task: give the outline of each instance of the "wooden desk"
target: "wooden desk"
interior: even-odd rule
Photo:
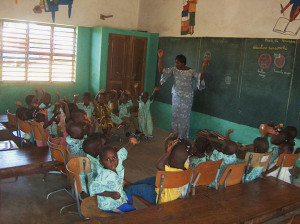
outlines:
[[[300,188],[289,184],[272,177],[264,178],[252,182],[229,187],[219,190],[199,190],[197,195],[184,199],[179,199],[172,202],[150,207],[132,212],[101,219],[87,221],[81,223],[88,224],[106,224],[110,223],[119,224],[124,224],[139,223],[146,224],[150,223],[161,224],[170,223],[174,224],[179,223],[204,223],[208,224],[223,223],[259,223],[280,215],[300,207]]]
[[[37,147],[33,148],[29,148],[13,150],[3,151],[0,152],[0,179],[8,178],[13,177],[34,174],[47,172],[55,169],[52,163],[51,156],[48,147]]]
[[[197,193],[204,195],[230,210],[232,214],[238,216],[240,222],[249,223],[260,223],[294,210],[300,207],[300,188],[277,179],[273,177],[269,177],[265,178],[259,178],[252,182],[236,185],[221,189],[217,191],[213,190],[204,190],[199,189]]]
[[[157,224],[162,224],[171,223],[169,224],[182,223],[180,224],[205,223],[207,224],[212,223],[216,224],[223,223],[237,223],[238,218],[233,215],[224,207],[203,195],[197,195],[187,199],[180,199],[167,203],[155,206],[153,206],[131,212],[100,219],[87,221],[81,224],[112,224],[134,224],[132,223],[141,224],[146,224],[150,223]]]

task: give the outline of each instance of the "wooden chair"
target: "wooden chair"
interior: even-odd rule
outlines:
[[[61,174],[65,175],[67,178],[67,186],[69,185],[69,175],[67,170],[66,169],[67,161],[68,163],[67,157],[66,146],[61,145],[57,145],[51,142],[51,138],[49,138],[47,142],[49,147],[53,164],[53,166],[59,171],[49,172],[47,173]],[[68,187],[64,187],[64,188],[48,193],[46,197],[47,199],[53,194],[61,191],[65,191],[70,195]],[[59,162],[63,164],[61,165],[55,165],[55,162]],[[48,174],[45,174],[44,180],[46,179],[46,175]]]
[[[78,157],[70,160],[67,165],[67,169],[69,173],[70,177],[70,181],[73,191],[74,189],[76,201],[78,213],[81,219],[87,220],[91,218],[108,217],[112,215],[111,213],[103,212],[98,206],[97,202],[97,198],[96,196],[92,197],[88,197],[83,199],[81,199],[80,195],[82,192],[82,187],[81,183],[80,176],[79,176],[82,172],[86,174],[90,172],[91,172],[91,168],[89,159],[86,157]]]
[[[8,111],[10,110],[7,110],[8,125],[11,132],[16,131],[17,131],[17,135],[19,138],[18,131],[18,120],[16,116],[16,114],[13,114]]]
[[[193,169],[192,168],[184,171],[174,171],[176,172],[168,171],[158,171],[156,175],[156,180],[155,184],[159,189],[159,191],[157,203],[158,205],[160,202],[162,190],[165,188],[176,188],[181,187],[187,184],[190,184],[192,180]]]
[[[244,168],[245,170],[246,163],[241,163],[243,164],[233,164],[228,166],[225,171],[221,177],[219,181],[220,186],[222,186],[225,188],[232,185],[238,184],[242,182],[242,178],[244,173]]]
[[[29,122],[21,120],[22,119],[18,119],[18,129],[22,132],[28,134],[30,134],[32,137],[32,131],[31,124]],[[21,135],[20,133],[19,137],[21,138],[21,149],[23,149],[23,147],[24,135]]]
[[[68,161],[74,158],[81,157],[77,155],[76,155],[72,153],[71,154],[70,147],[68,144],[66,148],[67,152],[67,155]]]
[[[268,166],[272,156],[272,152],[266,153],[261,153],[247,152],[245,158],[245,163],[247,164],[244,177],[244,181],[245,181],[248,174],[250,167],[262,167],[267,168],[267,166]]]
[[[47,138],[48,138],[46,133],[42,125],[39,123],[35,121],[31,121],[30,123],[31,123],[32,130],[35,140],[40,141],[42,141],[43,146],[46,146],[47,144]]]
[[[294,174],[296,166],[296,163],[298,159],[299,154],[286,154],[284,153],[280,155],[277,162],[277,166],[279,167],[279,170],[277,174],[277,178],[278,178],[282,169],[282,167],[294,167],[292,168],[291,177],[291,182],[293,185],[294,178]]]
[[[217,178],[220,171],[220,166],[223,161],[223,159],[216,161],[206,161],[208,162],[201,163],[195,168],[193,173],[192,188],[192,195],[195,195],[195,189],[196,185],[204,186],[209,184],[215,181],[216,189],[217,187]]]

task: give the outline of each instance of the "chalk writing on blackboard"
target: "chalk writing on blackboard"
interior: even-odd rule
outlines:
[[[258,69],[257,71],[260,77],[261,76],[263,78],[267,77],[266,76],[265,74],[267,73],[262,69]]]
[[[262,43],[261,45],[257,46],[259,45],[254,45],[253,48],[255,50],[283,50],[287,51],[287,47],[285,45],[281,46],[271,47],[273,46],[264,46]]]
[[[288,76],[292,75],[291,74],[291,72],[285,72],[281,70],[278,70],[274,69],[274,73],[280,74]]]

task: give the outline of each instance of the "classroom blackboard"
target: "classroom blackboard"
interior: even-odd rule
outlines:
[[[300,46],[298,41],[296,52],[295,50],[294,64],[293,67],[294,67],[292,75],[291,89],[288,101],[287,116],[286,126],[287,125],[289,125],[296,126],[298,130],[298,138],[300,134],[300,99],[299,101],[300,95]]]
[[[261,122],[273,121],[277,123],[286,123],[288,106],[289,102],[290,86],[292,78],[296,43],[292,40],[272,39],[246,39],[245,44],[243,61],[243,65],[241,73],[241,83],[239,95],[239,102],[238,109],[240,113],[240,118],[243,123],[247,125],[258,127]]]
[[[300,113],[299,115],[300,102],[297,98],[300,94],[300,76],[300,56],[297,56],[297,45],[295,40],[285,39],[243,38],[185,38],[163,37],[159,41],[159,48],[164,49],[164,56],[163,61],[164,67],[173,67],[175,56],[179,54],[184,54],[187,58],[187,66],[200,71],[205,56],[210,56],[211,60],[205,71],[206,90],[201,91],[195,90],[193,107],[192,110],[234,122],[258,128],[260,124],[272,121],[278,123],[299,127]],[[171,90],[173,83],[172,77],[161,88],[156,99],[161,102],[171,104]],[[161,76],[157,71],[157,84]]]

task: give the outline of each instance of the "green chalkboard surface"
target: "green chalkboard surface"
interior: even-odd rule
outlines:
[[[176,55],[182,54],[188,56],[187,61],[188,66],[193,67],[191,68],[196,68],[198,61],[198,55],[199,53],[197,49],[199,49],[201,39],[197,38],[160,38],[159,43],[160,48],[164,50],[163,63],[165,67],[175,67],[175,59]],[[157,99],[162,102],[170,104],[172,103],[171,89],[173,85],[173,78],[171,77],[162,87],[161,85],[161,90],[157,94]],[[160,76],[157,72],[157,85],[159,85]]]
[[[239,75],[242,41],[241,39],[209,38],[202,38],[199,59],[201,61],[200,65],[199,70],[206,55],[211,55],[211,61],[205,70],[205,79],[207,87],[204,91],[195,91],[193,110],[228,120],[233,120],[237,110],[237,103],[236,98],[239,82]]]
[[[288,108],[287,118],[286,125],[290,125],[295,126],[298,128],[298,138],[300,134],[300,52],[300,45],[298,41],[297,48],[297,49],[295,53],[296,55],[294,58],[294,70],[292,74],[292,79],[290,95],[289,99]]]
[[[300,115],[299,111],[300,105],[300,101],[297,96],[300,96],[300,75],[300,56],[297,56],[297,44],[295,40],[284,39],[240,38],[184,38],[162,37],[159,42],[159,47],[165,51],[163,61],[164,67],[174,67],[174,57],[179,54],[184,54],[187,58],[187,66],[194,68],[199,71],[205,56],[210,56],[211,60],[205,71],[206,90],[201,91],[195,90],[194,101],[192,110],[234,122],[258,128],[261,123],[273,121],[273,122],[296,126],[300,129],[299,124]],[[171,104],[171,90],[173,83],[172,77],[162,87],[157,96],[158,101]],[[157,73],[157,84],[161,75]]]
[[[246,39],[241,77],[241,84],[239,94],[239,101],[238,110],[240,114],[239,117],[244,124],[251,125],[258,127],[260,122],[273,121],[279,123],[286,123],[288,102],[289,98],[291,80],[293,73],[293,68],[295,52],[295,41],[278,39]]]

